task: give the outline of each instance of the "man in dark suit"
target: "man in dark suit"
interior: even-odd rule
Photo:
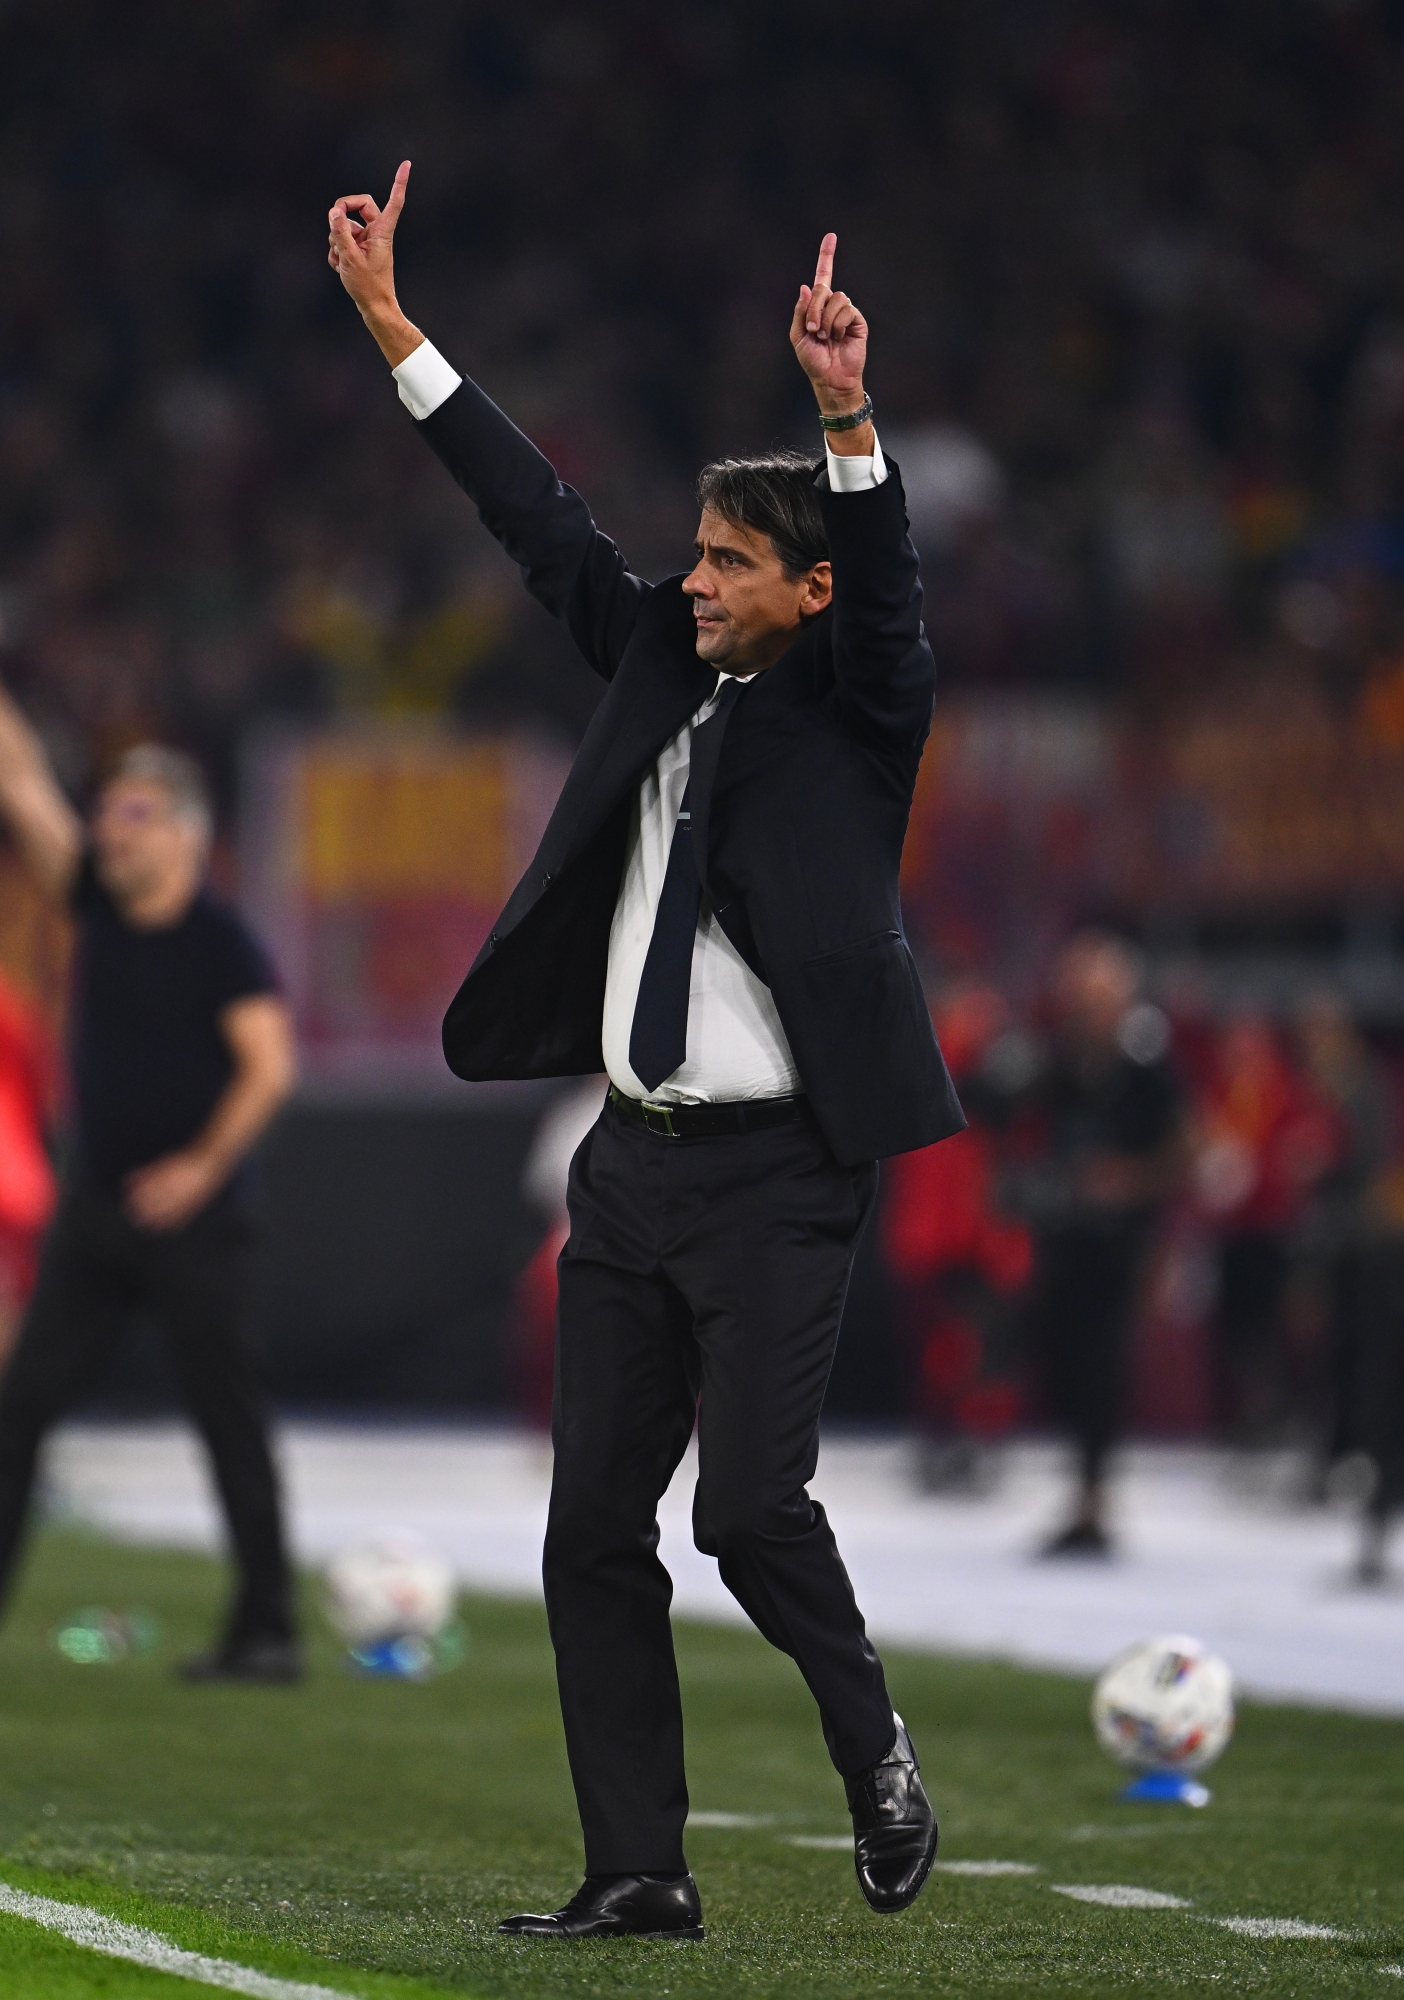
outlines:
[[[694,570],[654,586],[633,575],[575,494],[522,434],[408,322],[395,300],[391,245],[410,169],[404,164],[383,214],[368,195],[340,199],[330,213],[330,259],[395,373],[403,402],[541,601],[567,624],[586,660],[608,683],[537,854],[448,1011],[443,1038],[450,1067],[467,1079],[610,1073],[609,1101],[571,1166],[569,1241],[561,1259],[553,1488],[543,1567],[567,1743],[586,1845],[586,1882],[564,1910],[503,1923],[514,1935],[701,1935],[701,1909],[681,1846],[687,1806],[668,1576],[657,1557],[657,1504],[699,1423],[695,1538],[761,1631],[800,1666],[849,1797],[862,1892],[881,1911],[909,1905],[936,1854],[936,1822],[822,1508],[806,1492],[853,1253],[874,1201],[878,1157],[931,1144],[962,1125],[902,927],[897,877],[913,788],[931,717],[934,675],[899,478],[881,455],[863,385],[867,324],[831,283],[834,237],[825,237],[813,286],[801,286],[790,339],[815,392],[828,447],[822,465],[786,452],[706,468]]]

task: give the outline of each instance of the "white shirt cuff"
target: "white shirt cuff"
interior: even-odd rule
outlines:
[[[462,379],[432,343],[427,339],[391,372],[397,383],[400,399],[417,421],[423,421],[454,393]]]
[[[826,441],[826,455],[830,490],[836,492],[854,492],[867,490],[883,483],[887,477],[887,469],[880,445],[875,436],[875,448],[872,456],[841,456],[834,453]]]

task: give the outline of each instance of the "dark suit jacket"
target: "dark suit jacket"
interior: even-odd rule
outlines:
[[[860,494],[834,494],[819,474],[834,580],[832,607],[807,625],[784,656],[746,688],[729,715],[709,788],[693,772],[693,844],[716,917],[744,959],[770,987],[802,1080],[832,1151],[845,1164],[926,1146],[964,1125],[902,927],[897,877],[914,784],[933,709],[934,664],[921,627],[917,560],[908,536],[901,482],[893,467],[885,484]],[[535,857],[450,1006],[442,1031],[448,1065],[464,1079],[544,1077],[599,1071],[608,942],[638,785],[661,748],[713,691],[717,671],[696,657],[694,620],[678,576],[654,586],[632,574],[579,497],[476,385],[467,381],[419,426],[547,609],[565,620],[587,663],[608,682]]]

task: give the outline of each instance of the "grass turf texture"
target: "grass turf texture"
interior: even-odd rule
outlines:
[[[920,1746],[943,1826],[942,1858],[1025,1860],[1041,1874],[988,1880],[937,1874],[911,1913],[878,1919],[861,1904],[848,1854],[786,1845],[785,1836],[842,1833],[847,1818],[808,1697],[791,1665],[748,1631],[679,1625],[694,1810],[778,1815],[771,1828],[694,1828],[688,1842],[710,1933],[705,1944],[519,1944],[493,1935],[496,1918],[516,1908],[551,1908],[577,1885],[580,1859],[542,1612],[529,1605],[470,1600],[466,1663],[427,1686],[354,1680],[328,1637],[314,1638],[312,1679],[301,1690],[191,1689],[171,1682],[171,1660],[208,1637],[222,1592],[221,1571],[205,1560],[51,1533],[38,1540],[0,1643],[0,1879],[150,1927],[185,1948],[364,1996],[784,1996],[795,2000],[847,2000],[862,1994],[1391,1994],[1404,1986],[1379,1969],[1404,1960],[1404,1724],[1274,1707],[1247,1707],[1206,1812],[1119,1806],[1116,1774],[1092,1744],[1083,1682],[996,1665],[888,1654],[890,1684]],[[18,2000],[148,2000],[209,1989],[92,1954],[10,1916],[0,1918],[0,1993]],[[89,1603],[154,1611],[165,1633],[155,1654],[108,1667],[69,1665],[47,1641],[62,1616]],[[1192,1899],[1194,1912],[1099,1909],[1054,1895],[1050,1883],[1133,1883]],[[1216,1915],[1296,1917],[1353,1933],[1339,1940],[1265,1941],[1232,1935],[1199,1919]]]

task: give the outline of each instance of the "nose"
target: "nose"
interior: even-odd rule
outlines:
[[[694,597],[709,597],[715,594],[713,585],[704,572],[700,562],[683,581],[682,586],[684,593]]]

